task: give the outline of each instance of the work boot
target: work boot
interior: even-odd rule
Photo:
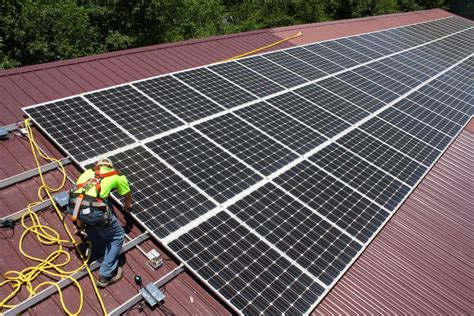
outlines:
[[[104,288],[111,284],[116,282],[120,280],[122,278],[123,274],[122,268],[120,267],[118,267],[117,272],[115,275],[116,276],[108,277],[99,276],[99,279],[96,284],[100,288]]]

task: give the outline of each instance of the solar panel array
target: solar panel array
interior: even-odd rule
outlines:
[[[27,108],[25,112],[65,151],[85,168],[100,156],[111,156],[120,170],[127,175],[133,188],[135,217],[159,240],[225,301],[237,311],[246,314],[298,314],[310,312],[375,236],[471,117],[473,113],[474,24],[463,19],[452,17],[403,27],[301,46],[242,59],[161,76]]]

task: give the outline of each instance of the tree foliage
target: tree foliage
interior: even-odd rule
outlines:
[[[7,68],[64,59],[153,44],[274,27],[391,13],[446,6],[446,0],[55,0],[0,0],[0,68]]]

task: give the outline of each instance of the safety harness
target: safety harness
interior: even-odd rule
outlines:
[[[101,181],[105,178],[116,175],[120,175],[119,171],[115,170],[108,172],[104,173],[100,173],[100,166],[96,166],[94,169],[94,176],[90,179],[82,183],[78,183],[71,189],[70,196],[70,205],[74,205],[72,219],[75,223],[79,214],[81,207],[93,207],[105,210],[107,206],[105,202],[100,198],[101,185]],[[88,190],[92,188],[94,185],[96,189],[96,197],[90,196],[85,194]],[[80,189],[82,189],[81,192],[74,192]]]

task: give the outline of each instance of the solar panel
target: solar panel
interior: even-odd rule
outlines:
[[[168,167],[147,149],[139,146],[114,155],[111,158],[116,166],[129,180],[133,194],[133,214],[158,237],[163,238],[195,219],[213,209],[216,205],[203,195],[197,189]]]
[[[329,138],[334,136],[346,129],[350,126],[350,124],[334,115],[326,109],[321,108],[316,104],[309,101],[293,93],[285,93],[267,100],[267,102],[271,104],[291,117],[301,122]]]
[[[305,48],[316,54],[321,56],[345,68],[349,68],[354,66],[358,64],[358,62],[343,55],[344,54],[339,54],[338,52],[331,49],[320,44],[314,44],[306,46],[305,47]]]
[[[235,112],[238,116],[290,148],[300,154],[304,154],[310,151],[327,140],[327,138],[312,128],[304,125],[264,101],[239,110]]]
[[[292,48],[287,50],[286,52],[291,55],[327,73],[334,73],[339,71],[344,70],[344,67],[338,65],[330,60],[318,55],[303,47]]]
[[[207,121],[196,126],[197,129],[221,146],[259,172],[265,175],[269,175],[298,157],[298,155],[255,128],[245,121],[232,114],[226,114],[226,115]]]
[[[261,56],[256,56],[258,57],[253,57],[239,61],[237,62],[258,73],[283,86],[288,88],[302,84],[308,81],[296,73],[289,70],[277,64],[266,58]]]
[[[224,80],[216,74],[204,68],[201,68],[179,73],[174,75],[175,76],[211,99],[217,102],[227,109],[249,102],[256,99],[256,97],[228,81]]]
[[[463,19],[447,18],[434,21],[329,41],[325,41],[165,75],[23,109],[60,147],[84,167],[104,155],[110,156],[120,171],[128,176],[134,193],[134,216],[157,239],[239,314],[308,314],[352,264],[469,120],[473,112],[473,23]]]
[[[389,213],[359,193],[319,168],[307,161],[304,161],[282,174],[273,181],[278,184],[293,196],[309,206],[312,209],[332,223],[339,229],[354,237],[361,242],[366,242],[375,232],[389,214]],[[324,245],[318,245],[324,247]]]
[[[140,82],[134,84],[138,89],[153,99],[165,108],[186,122],[191,122],[224,110],[225,108],[218,105],[178,80],[169,75]],[[160,120],[156,120],[158,127],[160,124]]]
[[[177,127],[184,124],[183,122],[162,108],[145,96],[131,86],[120,86],[120,87],[108,89],[85,95],[84,97],[108,115],[111,119],[115,121],[138,139],[143,139]],[[156,124],[149,124],[150,120]]]
[[[351,123],[354,123],[369,115],[370,113],[350,102],[340,97],[336,94],[316,84],[312,84],[295,90],[295,92],[308,100],[325,109],[334,115],[343,119]]]
[[[262,179],[261,177],[229,154],[214,144],[192,128],[189,128],[145,144],[150,148],[160,157],[166,161],[183,175],[220,203],[224,202],[228,199],[241,192]]]
[[[50,103],[46,106],[32,107],[24,110],[30,117],[47,132],[49,136],[57,142],[67,152],[79,161],[98,156],[135,142],[131,137],[81,97],[75,97],[73,98]]]
[[[209,69],[219,74],[234,83],[244,88],[248,91],[260,97],[262,97],[276,93],[280,91],[284,90],[284,87],[274,82],[242,65],[236,62],[230,62],[228,63],[223,63],[209,67]]]
[[[311,64],[301,60],[283,51],[279,51],[277,52],[273,52],[265,55],[265,58],[267,58],[271,61],[276,63],[279,65],[291,70],[293,72],[308,80],[314,80],[325,76],[326,74],[325,72],[315,67]]]

